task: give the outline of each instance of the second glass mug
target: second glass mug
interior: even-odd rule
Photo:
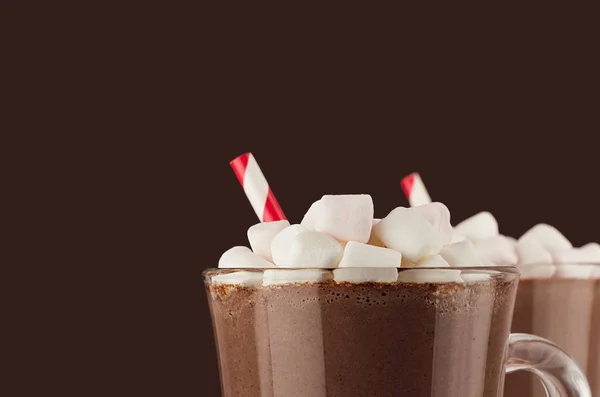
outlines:
[[[505,374],[520,370],[530,371],[539,377],[549,397],[591,397],[589,386],[581,370],[566,353],[549,341],[532,335],[509,334],[520,272],[514,267],[475,267],[471,268],[381,268],[305,269],[209,269],[203,274],[209,300],[218,354],[223,397],[337,397],[392,396],[431,397],[502,397]],[[387,275],[398,271],[397,281],[381,283],[366,281],[380,272]],[[340,270],[345,278],[364,281],[339,282]]]
[[[593,396],[600,396],[600,263],[555,264],[546,263],[524,265],[520,267],[521,275],[516,300],[511,331],[522,333],[532,333],[553,341],[573,357],[587,377]],[[534,377],[527,373],[520,373],[506,377],[505,397],[541,397],[546,394]]]

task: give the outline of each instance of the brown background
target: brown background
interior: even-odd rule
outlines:
[[[30,395],[34,391],[59,391],[66,396],[218,396],[218,377],[208,313],[201,278],[202,269],[215,265],[223,250],[246,242],[246,229],[257,220],[227,162],[245,151],[253,151],[290,221],[298,222],[310,203],[325,193],[371,193],[379,218],[396,206],[407,204],[399,185],[400,178],[413,171],[421,172],[433,198],[449,205],[455,223],[483,209],[495,213],[503,233],[517,236],[541,220],[557,226],[577,245],[598,239],[598,100],[597,29],[593,10],[563,9],[468,10],[430,10],[417,16],[407,11],[359,8],[274,10],[234,5],[210,10],[194,4],[127,6],[33,5],[19,9],[10,1],[2,12],[2,54],[8,86],[3,120],[17,158],[9,168],[16,184],[16,202],[26,205],[13,235],[26,238],[22,264],[43,263],[29,286],[41,296],[28,302],[32,324],[19,331],[28,337],[13,366],[13,372],[34,371],[35,383],[28,374],[13,395]]]

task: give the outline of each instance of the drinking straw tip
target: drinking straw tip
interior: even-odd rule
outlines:
[[[230,161],[230,165],[233,167],[235,163],[241,163],[245,165],[248,163],[248,158],[249,158],[251,154],[250,152],[245,152],[247,153],[242,154],[234,159]]]

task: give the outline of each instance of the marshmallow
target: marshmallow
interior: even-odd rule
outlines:
[[[348,267],[346,268],[338,268],[333,271],[334,276],[334,280],[336,283],[347,282],[351,283],[374,282],[379,282],[383,283],[390,282],[396,282],[398,278],[398,269],[390,267],[372,268],[352,268]]]
[[[365,243],[369,240],[372,228],[374,211],[373,202],[370,195],[324,195],[321,200],[315,211],[316,213],[316,225],[315,230],[329,235],[341,241],[355,241]]]
[[[519,258],[518,265],[525,265],[539,263],[552,263],[553,261],[552,255],[547,251],[537,239],[532,236],[522,236],[518,241],[516,247],[517,254]]]
[[[400,267],[401,263],[401,254],[398,252],[391,249],[373,246],[352,241],[349,241],[346,245],[339,267]]]
[[[274,264],[255,254],[247,247],[240,246],[236,246],[223,253],[219,261],[218,266],[220,268],[270,268],[275,267]]]
[[[454,231],[464,236],[468,239],[474,241],[482,240],[493,237],[499,234],[498,227],[498,223],[491,213],[483,211],[463,221],[454,227]]]
[[[523,234],[519,240],[524,239],[535,239],[542,245],[544,249],[551,253],[561,251],[569,250],[573,247],[569,240],[554,227],[546,224],[538,224],[533,227]]]
[[[406,258],[402,257],[401,266],[402,267],[415,267],[416,263],[406,260]]]
[[[309,230],[315,230],[317,221],[320,211],[320,207],[322,203],[320,199],[311,204],[311,206],[304,216],[300,224],[304,227]]]
[[[462,267],[481,266],[481,262],[472,243],[469,240],[452,244],[445,246],[441,249],[440,254],[444,260],[446,260],[449,265],[455,267]]]
[[[467,240],[467,239],[464,235],[453,230],[451,237],[451,239],[449,243],[452,244],[457,242],[461,242]]]
[[[516,265],[519,259],[516,250],[516,242],[502,235],[498,235],[487,239],[478,241],[475,245],[475,250],[482,263],[486,265],[509,266]]]
[[[266,270],[264,273],[263,286],[312,282],[324,282],[332,279],[333,276],[331,272],[332,271],[316,269],[279,269],[275,270]]]
[[[482,272],[478,272],[471,269],[467,270],[465,270],[461,271],[461,279],[467,282],[486,281],[490,279],[492,275],[488,272],[490,271]]]
[[[323,233],[312,231],[308,231],[303,227],[299,225],[293,225],[281,231],[281,232],[274,237],[271,246],[271,250],[274,261],[278,267],[288,267],[321,268],[334,267],[340,262],[343,251],[342,245],[332,237]]]
[[[451,241],[453,230],[450,220],[450,213],[448,209],[444,204],[438,202],[434,202],[428,204],[412,207],[413,210],[418,212],[426,218],[437,231],[441,233],[444,237],[443,243],[447,244]]]
[[[415,267],[449,267],[450,265],[439,255],[431,255],[426,257],[425,257],[416,264]]]
[[[442,233],[438,232],[422,214],[412,208],[410,209],[399,207],[389,212],[391,213],[374,226],[375,235],[388,247],[400,252],[407,261],[415,263],[425,256],[437,254],[443,245],[445,237]]]
[[[594,272],[596,266],[587,264],[560,264],[556,266],[556,271],[554,275],[555,278],[585,279],[591,278]]]
[[[298,224],[294,224],[284,229],[274,236],[271,242],[271,254],[273,258],[273,262],[277,264],[279,262],[283,261],[285,257],[286,257],[293,240],[297,235],[308,231],[308,229]]]
[[[600,279],[600,265],[595,265],[594,269],[592,273],[591,278],[596,279]]]
[[[576,264],[587,263],[589,264],[600,263],[600,250],[596,251],[592,249],[576,248],[572,249],[553,253],[553,258],[555,263],[560,264]]]
[[[382,241],[377,237],[372,229],[370,237],[368,242],[367,243],[367,244],[380,247],[384,247],[384,245]],[[373,219],[373,226],[374,226],[382,220],[380,219]]]
[[[600,244],[593,242],[591,242],[579,248],[582,250],[600,252]]]
[[[262,222],[252,226],[248,230],[247,234],[250,245],[254,253],[272,262],[271,249],[271,243],[273,238],[282,230],[291,224],[286,220],[280,220],[282,221],[266,222]]]
[[[432,263],[437,267],[444,267],[449,269],[447,270],[443,270],[429,269],[425,267],[417,265],[416,267],[400,271],[398,275],[398,280],[403,282],[422,283],[460,282],[464,281],[460,278],[460,270],[451,270],[450,266],[446,263],[446,267],[442,265],[442,258],[431,258],[424,261]],[[433,255],[437,257],[438,255]]]
[[[263,276],[261,272],[238,271],[238,272],[229,273],[216,275],[211,278],[212,283],[215,285],[221,285],[225,284],[229,285],[252,286],[256,286],[261,285],[263,280]]]
[[[552,278],[556,271],[556,266],[548,263],[542,264],[526,264],[518,267],[521,274],[521,279],[545,279]]]

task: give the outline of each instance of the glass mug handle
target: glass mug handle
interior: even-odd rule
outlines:
[[[530,371],[538,377],[546,390],[548,397],[592,397],[588,382],[584,374],[572,358],[557,346],[548,340],[529,334],[516,333],[509,336],[508,358],[505,372],[510,373],[520,370]]]

